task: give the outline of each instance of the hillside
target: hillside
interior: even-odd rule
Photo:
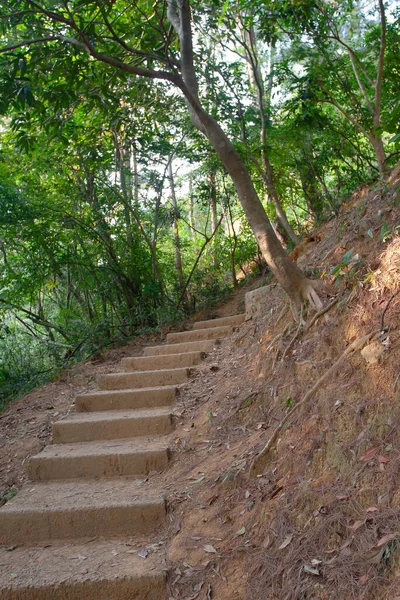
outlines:
[[[154,555],[167,547],[170,599],[222,600],[267,599],[389,599],[400,595],[399,571],[400,467],[400,327],[400,271],[399,204],[400,172],[397,168],[385,188],[378,184],[360,187],[342,208],[339,217],[322,225],[300,255],[297,263],[309,273],[322,278],[324,305],[332,307],[316,321],[306,314],[303,322],[296,324],[284,295],[274,282],[266,287],[267,307],[264,313],[247,321],[210,353],[189,382],[180,386],[175,430],[171,436],[172,458],[169,469],[151,477],[152,485],[166,493],[168,509],[168,530],[143,541]],[[121,357],[139,355],[144,345],[160,341],[145,335],[124,347],[112,350],[66,371],[61,378],[10,404],[0,416],[0,439],[2,443],[0,488],[12,495],[26,480],[24,466],[27,458],[49,442],[51,423],[70,412],[76,394],[95,388],[97,374],[116,372]],[[227,316],[243,312],[246,287],[239,288],[230,301],[209,314],[196,315],[195,319]],[[257,457],[288,411],[292,414],[269,451],[260,461]],[[352,342],[371,334],[354,352],[349,352]],[[328,374],[312,395],[308,394],[324,375]],[[345,352],[349,350],[335,370],[329,371]]]

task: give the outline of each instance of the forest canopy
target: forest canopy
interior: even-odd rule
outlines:
[[[394,2],[303,0],[151,1],[99,0],[5,0],[2,4],[0,54],[0,278],[0,393],[4,399],[45,380],[67,363],[89,356],[107,344],[175,320],[214,302],[248,273],[250,264],[271,270],[297,306],[306,300],[318,305],[313,283],[318,274],[302,273],[286,254],[314,226],[338,213],[341,204],[358,185],[372,179],[383,179],[398,159],[400,142],[399,11]]]

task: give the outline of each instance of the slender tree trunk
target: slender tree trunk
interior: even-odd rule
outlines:
[[[194,208],[193,187],[193,183],[192,178],[193,177],[189,176],[189,216],[190,232],[190,236],[193,241],[194,237],[194,229],[195,225],[194,216]]]
[[[269,110],[268,99],[270,99],[272,92],[272,70],[269,74],[270,78],[268,86],[267,107],[262,76],[259,63],[254,28],[242,32],[251,86],[253,90],[259,113],[261,124],[260,132],[261,152],[262,163],[264,171],[262,175],[269,197],[275,208],[278,219],[290,240],[295,244],[299,243],[299,238],[294,232],[288,221],[287,216],[283,208],[275,185],[273,168],[268,156],[267,141],[267,130],[269,118]],[[273,65],[271,57],[271,69]]]
[[[169,161],[168,168],[170,184],[171,199],[174,213],[173,226],[173,233],[175,256],[175,265],[177,274],[178,282],[178,286],[181,293],[184,283],[183,277],[182,256],[181,257],[180,241],[178,225],[178,207],[176,197],[173,173],[172,164],[172,157]]]
[[[233,245],[230,240],[230,253],[231,273],[233,286],[237,288],[238,284],[236,273],[236,269],[235,254],[238,242],[236,233],[232,214],[231,207],[228,195],[226,197],[228,212],[225,216],[226,224],[227,225],[229,238],[231,241],[233,238]]]
[[[376,157],[378,169],[380,174],[383,179],[387,176],[388,172],[388,168],[386,164],[386,157],[383,144],[382,138],[370,134],[369,138],[372,145],[374,149]]]
[[[209,175],[209,202],[211,218],[211,236],[216,229],[218,216],[217,215],[217,202],[216,179],[216,175],[215,170],[212,169]],[[214,236],[212,244],[213,248],[213,252],[212,261],[215,267],[217,263],[216,254],[216,236]]]

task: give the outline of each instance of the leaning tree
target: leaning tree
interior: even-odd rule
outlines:
[[[140,77],[164,82],[177,88],[183,94],[192,123],[209,141],[232,179],[241,204],[263,255],[269,267],[298,311],[305,300],[318,308],[322,306],[316,290],[317,282],[311,280],[292,262],[277,238],[255,189],[248,168],[229,137],[213,116],[203,106],[199,81],[200,66],[194,47],[199,42],[193,31],[208,8],[206,4],[194,1],[191,6],[188,0],[136,0],[132,2],[95,0],[6,0],[3,5],[2,28],[2,70],[9,78],[7,95],[13,89],[20,94],[22,89],[17,78],[23,82],[24,95],[33,94],[27,83],[36,68],[50,74],[55,65],[63,65],[62,76],[66,82],[75,63],[83,60],[94,61],[108,65],[114,74],[120,72],[129,77]],[[173,97],[165,84],[165,101],[167,106]],[[215,2],[211,10],[217,10]],[[75,85],[72,77],[69,85]],[[24,70],[22,78],[21,64]]]

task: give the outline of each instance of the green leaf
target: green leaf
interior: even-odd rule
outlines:
[[[190,483],[190,485],[195,485],[201,482],[205,479],[205,475],[204,475],[200,477],[196,480]]]
[[[342,263],[345,265],[349,265],[352,260],[354,251],[354,248],[352,248],[344,254],[342,259]]]
[[[386,221],[383,221],[382,226],[380,232],[380,239],[383,243],[391,234],[390,233],[389,227]]]

